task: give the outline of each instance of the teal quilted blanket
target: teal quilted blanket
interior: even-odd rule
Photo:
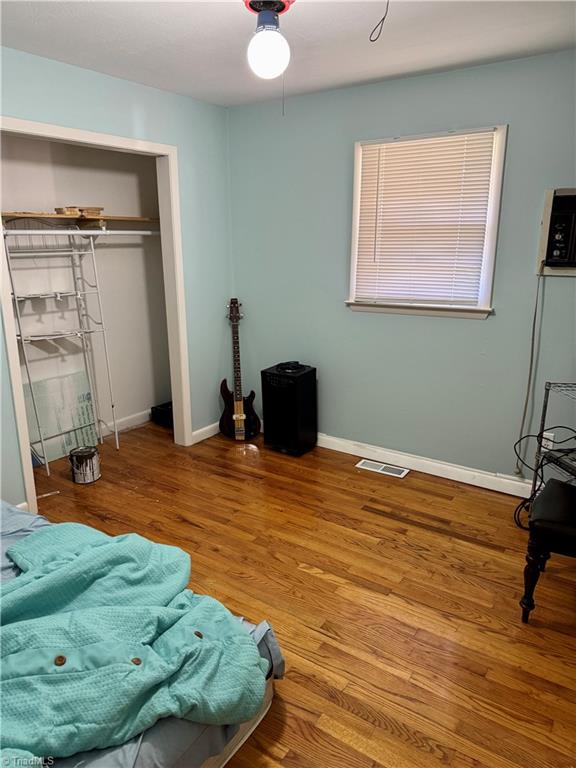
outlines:
[[[43,528],[21,540],[7,552],[24,573],[2,586],[0,645],[1,649],[2,765],[26,764],[22,757],[64,757],[86,750],[118,745],[153,725],[157,720],[171,715],[206,724],[229,724],[248,720],[256,714],[263,701],[267,663],[261,659],[255,644],[228,610],[217,601],[186,589],[190,576],[190,557],[178,548],[157,544],[135,534],[111,537],[83,525],[68,523]]]

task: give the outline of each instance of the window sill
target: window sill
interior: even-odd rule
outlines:
[[[416,304],[393,304],[346,301],[346,304],[352,311],[379,313],[418,315],[459,318],[478,319],[486,319],[489,315],[493,314],[493,308],[484,308],[461,306],[428,305]]]

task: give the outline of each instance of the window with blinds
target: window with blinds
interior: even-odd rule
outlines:
[[[505,126],[471,132],[356,144],[354,223],[350,304],[415,307],[489,312],[504,155]]]

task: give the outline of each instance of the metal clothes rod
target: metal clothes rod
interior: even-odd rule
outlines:
[[[11,251],[11,258],[26,259],[31,259],[35,260],[39,258],[54,257],[68,258],[77,254],[84,255],[90,254],[89,251],[84,249],[69,250],[63,251],[51,251],[40,249],[33,250],[29,249],[18,249]]]
[[[48,230],[36,229],[8,229],[4,228],[4,237],[21,235],[32,236],[52,236],[56,237],[61,236],[96,237],[105,236],[160,236],[160,230],[102,230],[98,229],[92,230],[87,229],[83,230],[73,229],[52,229]]]
[[[85,244],[81,243],[75,248],[58,248],[48,249],[44,247],[21,246],[14,251],[18,254],[44,254],[48,255],[52,254],[59,255],[68,255],[86,251]]]

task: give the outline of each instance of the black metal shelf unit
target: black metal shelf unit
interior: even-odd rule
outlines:
[[[535,469],[533,477],[531,496],[533,498],[538,489],[538,484],[541,464],[545,456],[546,465],[552,465],[572,477],[576,477],[576,449],[563,450],[561,449],[543,450],[542,445],[543,434],[546,428],[546,420],[550,395],[553,393],[576,400],[576,383],[556,382],[546,382],[539,429],[534,465]]]

